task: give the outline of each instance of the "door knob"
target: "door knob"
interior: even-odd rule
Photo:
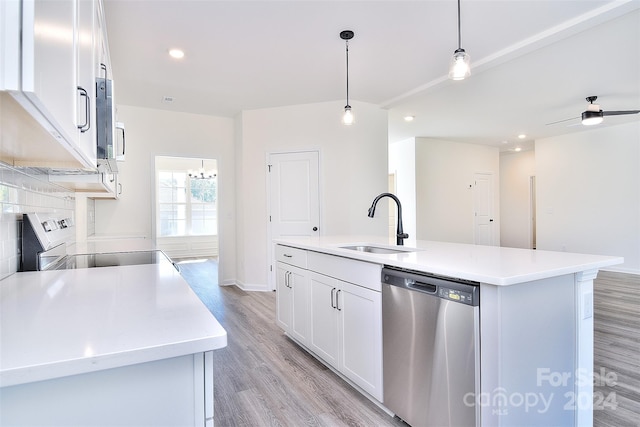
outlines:
[[[314,226],[312,230],[314,231],[318,231],[318,227]]]

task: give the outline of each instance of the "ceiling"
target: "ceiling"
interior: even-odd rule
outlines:
[[[349,89],[357,125],[357,101],[370,103],[389,110],[389,141],[393,142],[415,136],[429,137],[499,146],[502,151],[531,146],[534,139],[584,130],[578,120],[550,125],[546,123],[579,116],[586,106],[585,96],[598,95],[602,110],[640,109],[640,1],[560,0],[462,0],[461,5],[461,44],[472,58],[472,77],[455,83],[446,78],[450,57],[457,47],[457,2],[453,0],[374,1],[174,0],[104,0],[113,71],[119,104],[226,117],[232,117],[245,110],[330,101],[346,100],[345,42],[338,37],[341,30],[352,29],[356,35],[349,43]],[[605,117],[604,126],[640,120],[640,115]],[[167,55],[170,47],[185,50],[185,57],[177,61]],[[408,124],[402,118],[408,114],[416,117]],[[528,136],[522,140],[516,138],[521,132]]]

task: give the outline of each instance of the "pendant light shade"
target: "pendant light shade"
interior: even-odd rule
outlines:
[[[451,60],[448,75],[451,80],[462,80],[470,76],[471,72],[470,65],[470,57],[462,47],[461,49],[461,36],[460,13],[460,0],[458,0],[458,47],[455,51]]]
[[[342,123],[346,125],[350,125],[354,123],[354,118],[353,114],[351,110],[351,106],[347,105],[346,104],[344,111],[343,117],[342,119]]]
[[[451,60],[449,71],[449,78],[453,80],[462,80],[470,76],[470,56],[466,53],[464,49],[460,48],[455,51],[453,56]]]
[[[350,125],[354,123],[354,117],[351,108],[349,104],[349,51],[348,44],[349,40],[354,37],[354,32],[350,30],[345,30],[340,33],[340,39],[345,40],[346,52],[346,104],[344,108],[344,112],[342,120],[342,123],[346,125]]]

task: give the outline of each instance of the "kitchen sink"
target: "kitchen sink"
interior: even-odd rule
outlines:
[[[354,245],[350,246],[343,246],[340,248],[362,252],[381,254],[395,254],[400,253],[413,252],[417,249],[405,248],[402,249],[398,248],[393,248],[376,246],[368,245]]]

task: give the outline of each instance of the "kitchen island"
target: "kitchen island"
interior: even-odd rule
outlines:
[[[367,370],[368,361],[381,358],[380,331],[368,337],[367,330],[381,331],[382,314],[368,314],[380,309],[381,268],[388,267],[474,282],[479,288],[478,335],[474,345],[479,356],[475,390],[464,395],[464,404],[476,408],[476,425],[489,426],[527,425],[532,426],[565,425],[581,426],[593,424],[593,281],[599,269],[622,263],[623,258],[615,257],[425,241],[406,240],[404,247],[395,246],[393,241],[380,237],[329,236],[325,237],[276,239],[277,283],[284,283],[287,291],[293,291],[293,298],[278,307],[291,312],[288,325],[278,317],[279,323],[290,336],[326,363],[338,367],[337,371],[369,397],[384,406],[385,402],[381,392],[381,363]],[[352,310],[347,321],[346,295],[355,284],[368,293],[358,313],[370,316],[338,346],[343,361],[335,364],[316,343],[323,340],[324,330],[317,326],[315,297],[323,281],[330,284],[331,297],[323,296],[318,300],[330,300],[332,308],[338,307],[349,328],[359,324]],[[358,376],[344,368],[349,359]],[[354,347],[356,340],[366,346],[366,351]],[[308,283],[306,292],[301,288],[300,283]],[[305,270],[311,280],[304,282]],[[359,352],[368,356],[357,359]],[[442,382],[435,389],[447,386]]]
[[[213,424],[213,364],[212,351],[227,346],[226,332],[186,283],[168,258],[156,264],[17,273],[0,281],[0,425],[180,425],[207,426]]]

